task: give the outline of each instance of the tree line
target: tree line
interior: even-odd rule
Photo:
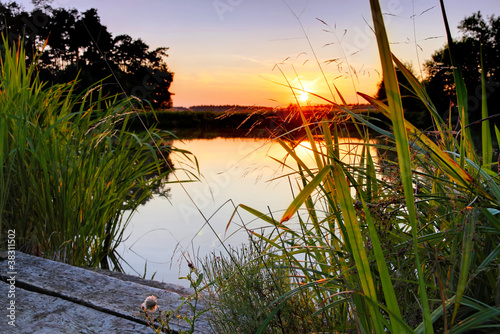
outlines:
[[[487,103],[490,115],[500,114],[500,17],[490,16],[485,18],[479,11],[463,19],[458,26],[461,36],[455,41],[454,56],[460,66],[468,94],[468,100],[469,122],[475,122],[481,119],[481,101],[482,97],[481,82],[481,72],[485,71]],[[427,76],[423,81],[430,98],[444,119],[451,119],[455,124],[457,120],[455,84],[448,45],[432,53],[431,60],[425,61],[423,68]],[[405,112],[405,116],[408,120],[421,128],[431,128],[432,124],[428,113],[421,100],[414,98],[409,83],[399,70],[397,72]],[[377,98],[382,99],[386,98],[385,90],[381,81],[378,87]],[[495,118],[491,120],[498,124],[500,119]],[[484,62],[481,68],[481,57]]]
[[[168,48],[162,47],[153,50],[141,39],[135,39],[125,34],[113,36],[103,24],[96,9],[90,9],[80,13],[77,9],[51,8],[50,1],[33,0],[34,9],[28,12],[15,2],[4,3],[0,1],[0,29],[12,43],[23,41],[27,54],[27,61],[31,61],[43,49],[39,57],[38,67],[41,80],[54,84],[72,81],[78,76],[78,88],[83,91],[102,79],[102,89],[105,94],[125,94],[134,96],[149,103],[155,108],[167,108],[172,106],[171,95],[169,89],[173,79],[173,74],[169,69],[165,60]]]

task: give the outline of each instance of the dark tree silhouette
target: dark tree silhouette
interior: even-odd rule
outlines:
[[[411,90],[411,86],[408,81],[400,70],[396,67],[396,74],[399,83],[405,117],[412,124],[421,129],[427,129],[433,125],[429,114],[425,106],[415,95]],[[376,98],[383,101],[387,99],[383,78],[378,84],[378,88]],[[405,64],[403,65],[413,73],[412,68],[410,64]]]
[[[455,55],[461,67],[468,94],[469,121],[472,122],[481,118],[481,73],[480,58],[482,53],[487,84],[489,114],[492,115],[500,112],[499,106],[500,98],[500,17],[490,16],[485,20],[479,11],[461,21],[459,27],[462,37],[456,41]],[[426,62],[424,66],[428,75],[426,85],[428,93],[441,114],[446,116],[456,103],[455,87],[448,46],[437,51],[432,55],[432,59]]]
[[[27,52],[27,61],[31,61],[38,50],[45,46],[39,62],[40,76],[42,80],[53,83],[68,82],[78,75],[79,89],[84,90],[102,79],[105,94],[124,94],[132,95],[151,104],[154,108],[171,106],[171,94],[169,90],[173,79],[173,73],[169,71],[165,60],[168,48],[164,47],[153,50],[141,39],[134,39],[127,35],[112,36],[105,25],[103,25],[96,9],[90,9],[82,13],[74,9],[52,8],[48,0],[34,0],[35,7],[31,12],[27,12],[15,2],[4,3],[0,2],[0,28],[12,42],[24,41]]]

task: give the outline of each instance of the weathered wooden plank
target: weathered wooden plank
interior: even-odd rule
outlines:
[[[0,333],[16,334],[21,333],[59,334],[70,333],[86,333],[90,334],[97,333],[111,333],[150,334],[155,332],[152,329],[142,324],[101,312],[94,309],[71,302],[63,299],[26,290],[16,287],[15,294],[15,318],[11,319],[7,317],[8,311],[4,306],[7,305],[7,294],[9,290],[8,284],[4,282],[0,282],[0,299],[2,307],[0,322]],[[10,322],[16,326],[9,325]]]
[[[86,268],[86,269],[105,275],[109,276],[114,277],[122,281],[129,281],[138,283],[142,285],[153,287],[163,290],[167,291],[171,291],[178,294],[183,296],[187,296],[191,295],[194,291],[193,289],[182,286],[178,284],[164,282],[154,281],[156,280],[145,279],[135,275],[126,274],[124,273],[96,268]]]
[[[174,310],[181,304],[180,295],[176,293],[142,285],[135,282],[124,281],[86,269],[75,267],[69,265],[16,252],[16,286],[50,296],[54,296],[72,303],[82,305],[98,311],[133,321],[144,321],[143,317],[139,313],[140,305],[148,295],[155,295],[158,299],[158,304],[161,310]],[[206,317],[201,317],[197,323],[197,333],[210,333]],[[188,329],[187,324],[182,321],[175,319],[176,323],[170,323],[173,330]],[[1,265],[0,274],[5,282],[7,276],[7,265]],[[188,313],[187,307],[182,312]]]

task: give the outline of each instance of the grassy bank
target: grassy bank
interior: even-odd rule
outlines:
[[[0,212],[1,247],[6,248],[7,231],[15,231],[16,249],[30,253],[60,260],[70,264],[120,269],[120,259],[116,251],[131,213],[147,198],[159,184],[165,183],[167,175],[171,169],[167,158],[174,149],[166,139],[167,135],[151,127],[148,132],[128,132],[128,123],[136,108],[130,100],[102,96],[98,84],[81,95],[74,94],[75,81],[65,84],[49,86],[39,81],[36,69],[36,60],[27,66],[24,50],[4,40],[0,76]]]

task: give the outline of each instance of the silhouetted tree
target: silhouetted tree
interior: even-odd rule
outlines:
[[[396,67],[396,73],[400,89],[405,117],[412,124],[421,129],[427,129],[433,125],[429,114],[425,106],[415,95],[411,90],[411,86],[406,78],[400,70]],[[378,88],[376,98],[383,101],[387,99],[383,78],[378,84]],[[406,68],[410,70],[413,74],[413,70],[410,64],[404,64]]]
[[[479,120],[481,116],[481,80],[480,57],[482,52],[487,84],[489,115],[499,113],[500,91],[500,18],[492,15],[486,21],[479,11],[463,20],[458,27],[462,35],[460,39],[456,42],[454,55],[461,67],[469,98],[469,121]],[[455,86],[448,47],[436,51],[432,56],[432,59],[426,62],[424,66],[428,75],[426,82],[427,91],[441,114],[446,115],[451,106],[456,104]]]
[[[39,63],[40,76],[42,80],[53,83],[67,82],[78,76],[80,89],[85,89],[103,79],[103,89],[106,94],[116,94],[125,93],[148,101],[154,108],[171,106],[171,94],[169,90],[173,77],[165,61],[168,48],[162,47],[155,50],[149,50],[149,46],[141,39],[134,39],[126,34],[114,37],[102,23],[96,9],[90,9],[82,13],[74,9],[52,8],[49,0],[32,0],[36,7],[30,12],[24,11],[22,7],[14,2],[5,3],[0,2],[0,28],[12,42],[24,41],[27,52],[27,61],[31,61],[38,50],[46,44]]]

